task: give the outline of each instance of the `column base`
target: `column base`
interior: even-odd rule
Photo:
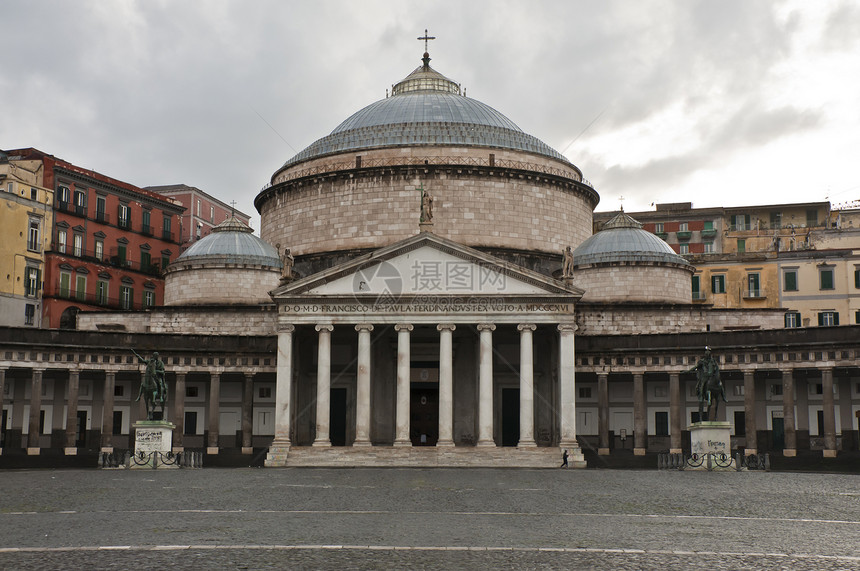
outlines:
[[[104,446],[100,448],[100,453],[106,453],[108,454],[113,453],[114,449],[112,446]]]
[[[680,454],[684,451],[680,448],[670,448],[669,453],[672,454]]]
[[[610,455],[611,453],[609,448],[598,448],[598,455],[607,456],[605,455]]]
[[[78,451],[76,447],[67,447],[65,448],[64,449],[64,455],[69,456],[76,456]]]
[[[319,441],[315,441],[312,443],[312,447],[331,447],[331,442],[327,440],[321,440]]]
[[[836,458],[837,456],[837,450],[830,450],[827,449],[823,450],[823,457],[826,458]]]
[[[219,453],[219,449],[217,446],[213,447],[214,446],[208,446],[206,449],[206,454],[209,455],[216,455]]]
[[[372,443],[368,440],[364,440],[362,441],[354,441],[352,445],[354,447],[371,447]]]
[[[245,455],[249,455],[253,453],[253,447],[242,447],[241,452],[241,454]]]
[[[412,445],[411,441],[409,440],[396,440],[393,444],[394,447],[411,447]]]
[[[28,447],[27,450],[27,455],[40,455],[40,453],[41,449],[36,447]]]
[[[747,456],[751,455],[755,455],[757,454],[757,450],[754,448],[746,448],[744,454]]]
[[[184,452],[184,446],[174,446],[171,451],[175,454],[182,453]]]
[[[479,440],[476,445],[478,447],[496,447],[496,443],[492,440]]]
[[[437,448],[444,447],[454,447],[455,443],[451,440],[438,440],[436,446]]]
[[[528,441],[524,441],[522,440],[517,444],[517,448],[533,448],[537,447],[537,446],[536,442],[532,440]]]
[[[783,452],[783,456],[786,457],[796,457],[797,453],[796,449],[784,449]]]
[[[646,449],[644,448],[634,448],[634,456],[642,456],[646,455]]]

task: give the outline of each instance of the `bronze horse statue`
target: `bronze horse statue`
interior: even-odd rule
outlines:
[[[720,400],[727,402],[724,386],[721,380],[718,363],[711,354],[711,347],[705,347],[705,354],[689,372],[696,371],[697,377],[696,393],[699,401],[699,421],[716,420]]]
[[[143,396],[147,412],[147,420],[155,420],[155,412],[156,406],[160,406],[161,417],[163,420],[167,398],[167,386],[164,378],[165,374],[164,363],[159,357],[158,351],[153,353],[152,358],[148,359],[143,358],[132,349],[132,351],[139,361],[146,364],[146,370],[140,388],[138,396],[135,402],[138,402]]]

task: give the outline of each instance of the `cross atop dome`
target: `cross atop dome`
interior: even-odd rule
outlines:
[[[423,37],[418,37],[417,40],[423,40],[425,44],[425,51],[422,60],[424,64],[424,69],[429,69],[429,63],[431,59],[429,56],[428,45],[428,40],[434,40],[437,38],[429,36],[427,28],[425,29],[425,33]]]

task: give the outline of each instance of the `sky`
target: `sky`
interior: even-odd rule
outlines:
[[[829,200],[835,207],[860,200],[860,5],[852,0],[516,1],[363,1],[119,0],[4,0],[1,10],[3,63],[0,73],[0,149],[34,147],[82,167],[140,186],[183,184],[197,187],[251,215],[254,229],[260,226],[253,199],[284,161],[327,134],[350,115],[385,96],[385,90],[418,67],[425,45],[416,39],[429,29],[431,67],[465,86],[467,95],[491,106],[575,163],[602,197],[596,211],[641,211],[663,202],[692,202],[694,207],[758,205]]]

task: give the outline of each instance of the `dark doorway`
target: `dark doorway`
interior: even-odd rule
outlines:
[[[824,418],[823,410],[819,410],[817,413],[817,421],[818,435],[821,437],[825,436]]]
[[[518,388],[502,388],[502,446],[517,446],[520,436],[520,392]]]
[[[75,441],[75,447],[82,448],[86,446],[86,435],[87,415],[87,411],[78,410],[77,413],[76,442]]]
[[[734,414],[735,436],[740,437],[744,437],[746,433],[745,426],[745,411],[735,411]],[[754,443],[748,443],[747,446],[751,448],[754,447]]]
[[[779,450],[784,449],[784,418],[780,417],[772,417],[772,430],[773,450]]]
[[[333,446],[346,446],[347,410],[347,388],[332,388],[330,392],[330,441]]]
[[[431,383],[412,383],[410,392],[411,396],[410,413],[411,439],[413,446],[435,446],[438,440],[439,408],[439,398],[438,385]]]
[[[60,319],[60,329],[76,329],[76,319],[80,309],[77,307],[72,306],[65,309],[62,313]]]
[[[7,419],[7,410],[3,409],[2,412],[2,420],[0,420],[0,448],[5,447],[5,439]]]
[[[184,420],[184,435],[193,436],[197,434],[197,411],[185,411]]]

